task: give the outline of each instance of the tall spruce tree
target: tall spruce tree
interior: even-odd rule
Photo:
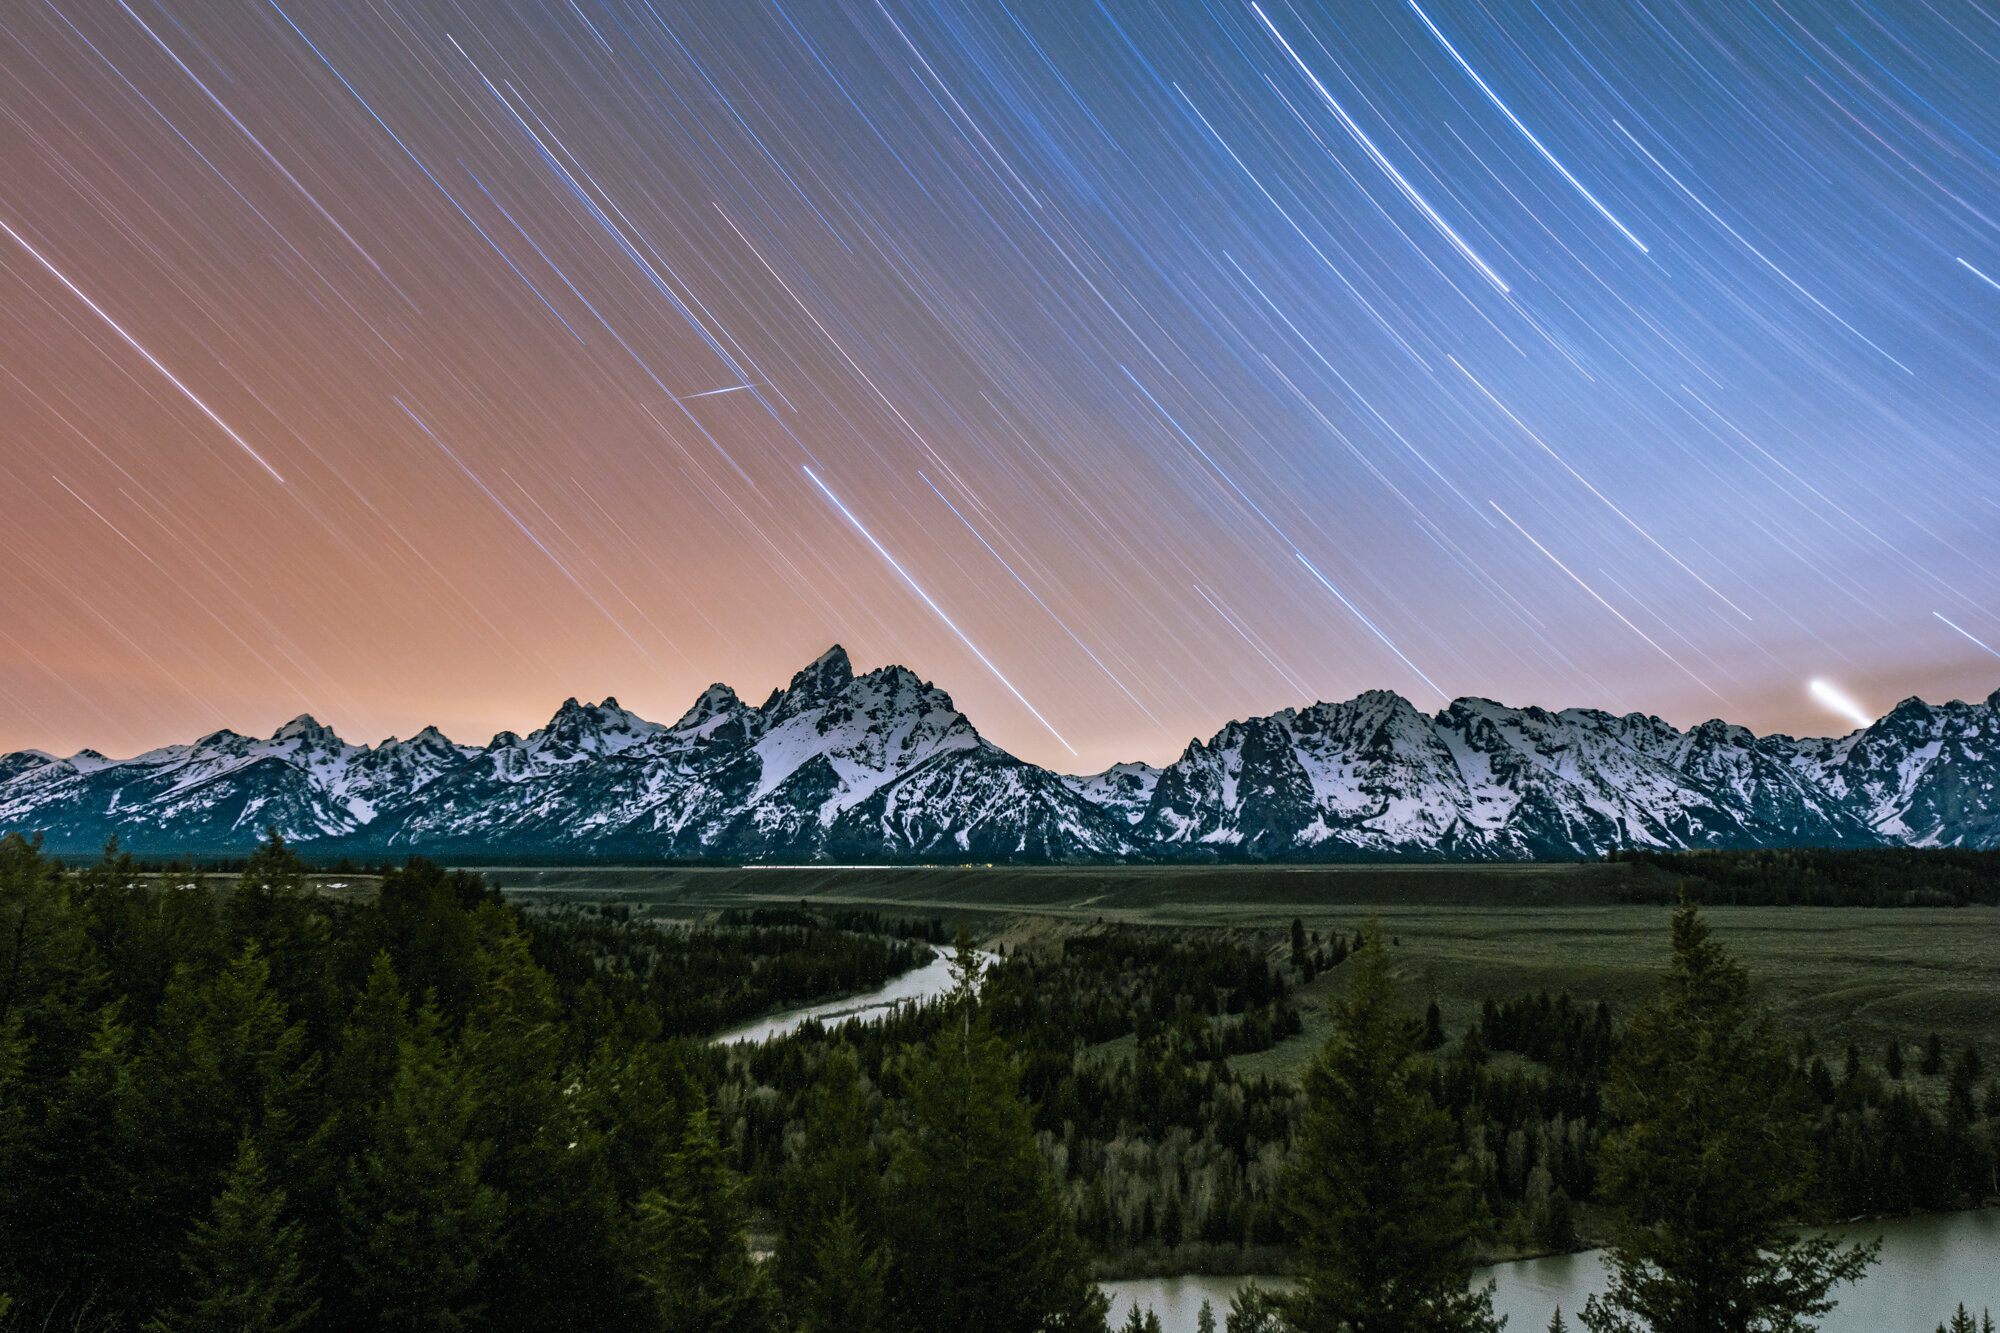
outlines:
[[[1491,1309],[1491,1289],[1469,1291],[1474,1243],[1482,1222],[1476,1192],[1462,1169],[1452,1122],[1430,1100],[1426,1067],[1416,1056],[1420,1030],[1398,1001],[1379,927],[1369,923],[1351,960],[1346,992],[1332,1007],[1333,1032],[1304,1075],[1305,1109],[1295,1137],[1295,1160],[1285,1191],[1297,1247],[1298,1291],[1282,1300],[1287,1321],[1306,1333],[1472,1333],[1499,1328]]]
[[[679,1143],[666,1156],[662,1187],[646,1192],[637,1203],[629,1239],[641,1280],[652,1296],[661,1333],[752,1333],[764,1326],[764,1284],[745,1246],[741,1181],[727,1164],[709,1107],[699,1101],[686,1111]]]
[[[916,1333],[1102,1333],[1106,1325],[1107,1299],[1088,1281],[1087,1260],[1033,1137],[1029,1108],[1018,1092],[1018,1073],[1004,1041],[994,1033],[978,1001],[982,964],[963,930],[956,949],[952,1015],[909,1073],[908,1126],[893,1162],[889,1185],[895,1257],[890,1300],[890,1325]]]
[[[1748,975],[1716,943],[1696,907],[1684,904],[1672,918],[1673,957],[1655,998],[1634,1016],[1605,1084],[1605,1106],[1617,1127],[1606,1139],[1600,1157],[1601,1194],[1619,1210],[1620,1228],[1610,1252],[1610,1290],[1586,1303],[1581,1322],[1594,1333],[1807,1333],[1834,1304],[1829,1291],[1862,1275],[1879,1246],[1843,1248],[1832,1237],[1799,1235],[1792,1227],[1809,1205],[1817,1175],[1809,1088],[1773,1031],[1769,1016],[1750,1004]]]
[[[318,1303],[311,1299],[301,1260],[301,1225],[285,1219],[286,1193],[271,1184],[252,1138],[246,1134],[208,1216],[192,1232],[180,1259],[191,1280],[192,1291],[180,1305],[145,1325],[149,1333],[297,1333],[313,1316]]]
[[[474,1326],[483,1306],[478,1292],[482,1266],[501,1244],[506,1208],[504,1196],[481,1178],[491,1147],[470,1136],[475,1091],[460,1067],[457,1052],[440,1036],[438,1015],[427,1007],[419,1013],[404,1041],[387,1095],[374,1110],[369,1145],[350,1163],[340,1199],[351,1299],[371,1326],[397,1333],[453,1333]]]
[[[796,1327],[806,1333],[874,1333],[881,1328],[888,1257],[882,1230],[880,1167],[871,1142],[867,1099],[856,1054],[844,1043],[830,1052],[808,1097],[804,1131],[796,1159],[786,1168],[774,1267],[782,1299]]]

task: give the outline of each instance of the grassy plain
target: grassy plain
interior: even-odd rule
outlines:
[[[1373,913],[1391,938],[1397,973],[1413,1009],[1435,998],[1453,1034],[1475,1019],[1484,999],[1566,989],[1583,1002],[1607,1001],[1622,1020],[1650,993],[1667,956],[1669,908],[1630,903],[1634,891],[1659,887],[1658,870],[1628,864],[1541,864],[1493,866],[1417,864],[1297,867],[534,868],[486,868],[511,896],[530,901],[613,901],[659,917],[698,920],[727,908],[814,902],[963,920],[984,942],[1046,948],[1067,934],[1115,925],[1237,934],[1284,953],[1294,916],[1312,932],[1351,931]],[[1717,936],[1749,970],[1781,1025],[1795,1033],[1810,1031],[1833,1066],[1850,1040],[1875,1064],[1891,1038],[1914,1044],[1935,1029],[1952,1048],[1976,1040],[1992,1059],[2000,1035],[2000,909],[1958,908],[1715,907],[1706,909]],[[1235,1063],[1243,1070],[1289,1076],[1302,1066],[1323,1035],[1323,1005],[1342,973],[1316,979],[1299,997],[1307,1034]]]

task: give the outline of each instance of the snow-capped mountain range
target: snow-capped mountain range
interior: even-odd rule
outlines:
[[[356,747],[304,716],[262,741],[225,731],[121,761],[87,750],[66,759],[31,750],[0,757],[0,829],[44,833],[52,850],[90,851],[115,832],[127,846],[148,853],[241,851],[269,824],[316,853],[792,861],[1333,859],[1413,856],[1484,859],[1593,856],[1610,849],[1793,845],[1925,845],[2000,847],[2000,690],[1981,704],[1904,702],[1868,728],[1837,739],[1790,739],[1713,720],[1683,732],[1652,716],[1510,706],[1463,698],[1431,717],[1389,691],[1230,723],[1162,769],[1130,762],[1087,777],[1059,775],[1015,758],[983,739],[946,693],[897,665],[858,675],[836,645],[756,707],[714,684],[671,726],[641,719],[616,704],[566,701],[546,726],[524,737],[503,731],[484,746],[458,745],[429,727],[412,738]]]

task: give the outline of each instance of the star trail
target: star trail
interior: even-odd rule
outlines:
[[[837,640],[865,667],[898,661],[939,682],[996,744],[1067,772],[1170,757],[1226,720],[1387,687],[1432,710],[1459,694],[1835,735],[1911,696],[1985,697],[2000,679],[2000,12],[1988,4],[1477,0],[1051,0],[550,0],[109,0],[17,0],[0,9],[0,471],[10,523],[0,581],[0,748],[131,753],[225,726],[258,733],[308,711],[360,742],[436,724],[464,742],[538,725],[564,696],[606,696],[668,721],[713,680],[758,697]]]

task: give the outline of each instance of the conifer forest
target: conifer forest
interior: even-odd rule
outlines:
[[[1324,935],[1100,925],[986,958],[941,914],[812,905],[730,910],[689,925],[608,903],[523,906],[476,874],[411,858],[360,899],[313,892],[302,859],[275,836],[224,873],[138,867],[118,850],[76,869],[10,835],[0,860],[0,1329],[160,1330],[910,1330],[1101,1330],[1108,1324],[1098,1279],[1136,1273],[1285,1273],[1285,1288],[1248,1288],[1215,1327],[1359,1332],[1497,1327],[1472,1268],[1483,1259],[1610,1245],[1611,1288],[1573,1316],[1592,1331],[1810,1328],[1872,1260],[1797,1224],[1973,1207],[2000,1194],[2000,1079],[1978,1046],[1919,1032],[1876,1051],[1777,1029],[1692,901],[1676,911],[1656,995],[1631,1011],[1569,992],[1493,995],[1461,1031],[1398,996],[1390,941],[1367,915]],[[733,1024],[872,988],[942,955],[953,960],[951,991],[871,1021],[808,1022],[762,1044],[712,1041]],[[1304,1030],[1298,995],[1318,978],[1330,1000],[1328,1035],[1296,1079],[1239,1068]]]

